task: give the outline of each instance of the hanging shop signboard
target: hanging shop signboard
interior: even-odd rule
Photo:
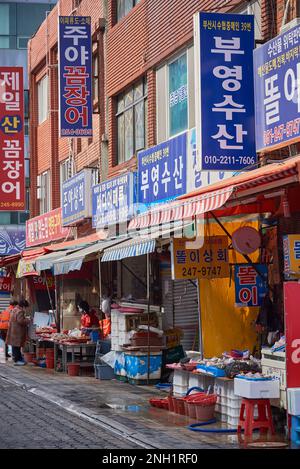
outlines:
[[[141,208],[157,203],[173,199],[186,193],[186,182],[187,160],[186,156],[187,150],[187,134],[184,133],[158,145],[138,153],[138,201]]]
[[[26,221],[26,247],[30,247],[39,245],[66,238],[69,234],[70,230],[62,227],[62,208],[58,208],[39,216],[33,218]]]
[[[23,67],[0,67],[0,211],[20,211],[25,210],[26,206],[25,201],[25,172],[24,149],[24,100],[23,77]]]
[[[262,274],[263,278],[262,278],[251,264],[237,264],[234,269],[235,281],[235,299],[236,307],[244,307],[242,306],[254,307],[261,306],[264,298],[267,292],[268,268],[266,264],[255,264],[256,269]]]
[[[284,263],[284,275],[286,279],[297,278],[300,276],[300,235],[290,234],[292,235],[287,235],[283,236],[283,241]]]
[[[300,73],[300,26],[298,25],[255,49],[254,54],[254,70],[255,92],[256,120],[256,147],[257,151],[269,150],[285,146],[299,140],[300,128],[300,91],[299,87]]]
[[[0,293],[7,293],[11,292],[12,288],[12,278],[10,277],[0,277]]]
[[[92,191],[92,226],[95,228],[99,228],[114,224],[125,222],[129,220],[133,216],[136,202],[137,173],[127,173],[111,180],[108,180],[100,184],[93,186]]]
[[[45,291],[50,290],[55,290],[55,279],[53,275],[47,273],[47,275],[43,276],[34,276],[33,279],[33,285],[35,290],[41,290]]]
[[[26,246],[25,235],[26,237],[25,230],[25,226],[11,225],[0,225],[0,256],[7,256],[17,254],[24,250]]]
[[[84,219],[92,217],[91,204],[92,174],[92,169],[86,168],[73,177],[63,183],[61,194],[62,218],[63,222],[63,226],[67,226]]]
[[[201,12],[194,15],[194,30],[196,85],[196,112],[197,146],[199,150],[199,168],[206,170],[222,171],[247,169],[256,163],[255,139],[253,65],[254,33],[254,15],[207,13]]]
[[[60,137],[92,137],[92,52],[91,29],[91,18],[83,16],[59,16],[59,83],[59,121]]]
[[[27,276],[38,276],[38,272],[36,270],[34,261],[32,260],[21,259],[19,262],[16,274],[16,278],[21,278]]]
[[[172,258],[172,279],[204,279],[229,277],[228,244],[228,240],[227,236],[213,236],[206,239],[201,249],[186,249],[186,241],[192,241],[185,238],[173,238],[171,254]]]
[[[286,352],[286,388],[300,388],[300,317],[299,313],[300,291],[300,284],[297,282],[284,282],[283,286],[284,300],[285,324]]]

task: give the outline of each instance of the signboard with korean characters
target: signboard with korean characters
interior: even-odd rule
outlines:
[[[285,325],[286,353],[286,388],[300,388],[300,316],[299,312],[300,294],[300,284],[297,282],[283,282],[284,303]]]
[[[255,94],[256,118],[256,147],[257,151],[269,150],[282,147],[297,141],[299,141],[300,127],[300,90],[299,86],[300,78],[300,24],[257,48],[254,52],[254,72]]]
[[[171,256],[172,260],[172,279],[204,279],[229,277],[228,243],[228,236],[212,236],[204,240],[203,246],[199,249],[186,249],[186,243],[192,241],[185,238],[172,238],[172,244]]]
[[[236,264],[234,269],[235,283],[235,299],[236,307],[244,307],[242,306],[254,307],[261,306],[264,298],[267,292],[268,270],[267,264],[255,264],[255,268],[250,264]]]
[[[92,169],[87,168],[77,174],[63,183],[61,194],[62,218],[63,226],[71,225],[79,221],[92,216],[91,202],[92,180]]]
[[[20,211],[25,210],[25,184],[24,151],[24,101],[23,78],[23,71],[22,67],[0,67],[0,211]]]
[[[91,29],[91,18],[83,16],[59,16],[58,20],[59,22],[59,121],[60,137],[92,137],[92,52]]]
[[[291,234],[283,236],[283,243],[284,265],[284,275],[286,279],[295,278],[300,278],[300,235]]]
[[[254,15],[207,13],[201,12],[194,15],[194,31],[196,83],[196,114],[197,146],[199,150],[198,165],[202,170],[225,171],[246,169],[253,166],[257,162],[255,147],[254,95],[253,74],[254,26]]]
[[[30,219],[26,221],[26,247],[30,247],[55,241],[62,239],[64,239],[69,235],[70,229],[62,227],[62,208],[58,208],[39,216]]]
[[[0,277],[0,293],[8,293],[12,291],[12,277]]]
[[[100,184],[93,186],[92,191],[92,223],[94,228],[98,228],[114,224],[125,222],[131,218],[134,214],[136,199],[137,183],[136,185],[137,173],[128,173],[110,180],[108,180]]]
[[[138,183],[139,187],[138,194],[138,201],[140,206],[149,206],[156,203],[173,199],[186,193],[187,149],[187,132],[180,135],[158,145],[138,153]]]

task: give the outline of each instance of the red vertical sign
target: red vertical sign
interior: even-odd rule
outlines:
[[[25,179],[24,156],[24,101],[23,78],[23,67],[0,67],[0,210],[16,211],[25,210]]]
[[[284,299],[285,321],[286,351],[286,362],[287,384],[287,388],[300,387],[300,316],[299,312],[300,294],[300,283],[296,282],[284,282]]]

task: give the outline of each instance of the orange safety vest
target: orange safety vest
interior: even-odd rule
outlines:
[[[104,319],[99,321],[100,329],[101,329],[103,338],[107,337],[111,332],[111,319]]]
[[[8,330],[9,323],[10,319],[10,309],[7,309],[0,313],[0,330]]]

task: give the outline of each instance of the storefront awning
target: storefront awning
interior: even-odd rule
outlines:
[[[101,259],[101,262],[115,261],[130,257],[134,257],[151,253],[155,251],[156,242],[155,239],[148,239],[144,240],[138,239],[131,239],[121,243],[121,246],[106,249]]]
[[[52,252],[43,256],[38,257],[35,262],[35,266],[37,271],[41,271],[48,270],[52,269],[55,261],[65,256],[70,251],[66,250],[64,251],[60,251]]]
[[[190,220],[194,217],[219,208],[223,206],[233,193],[233,186],[226,187],[227,188],[211,192],[207,194],[204,194],[200,197],[196,197],[184,202],[185,201],[177,201],[164,204],[153,208],[147,212],[137,216],[129,223],[129,230],[142,229],[152,226],[169,223],[172,221]]]
[[[103,252],[107,248],[117,244],[121,244],[121,239],[116,240],[102,241],[94,244],[83,249],[78,250],[70,252],[68,252],[62,257],[58,259],[53,263],[54,269],[54,275],[63,275],[75,270],[80,270],[85,259],[94,254]]]

